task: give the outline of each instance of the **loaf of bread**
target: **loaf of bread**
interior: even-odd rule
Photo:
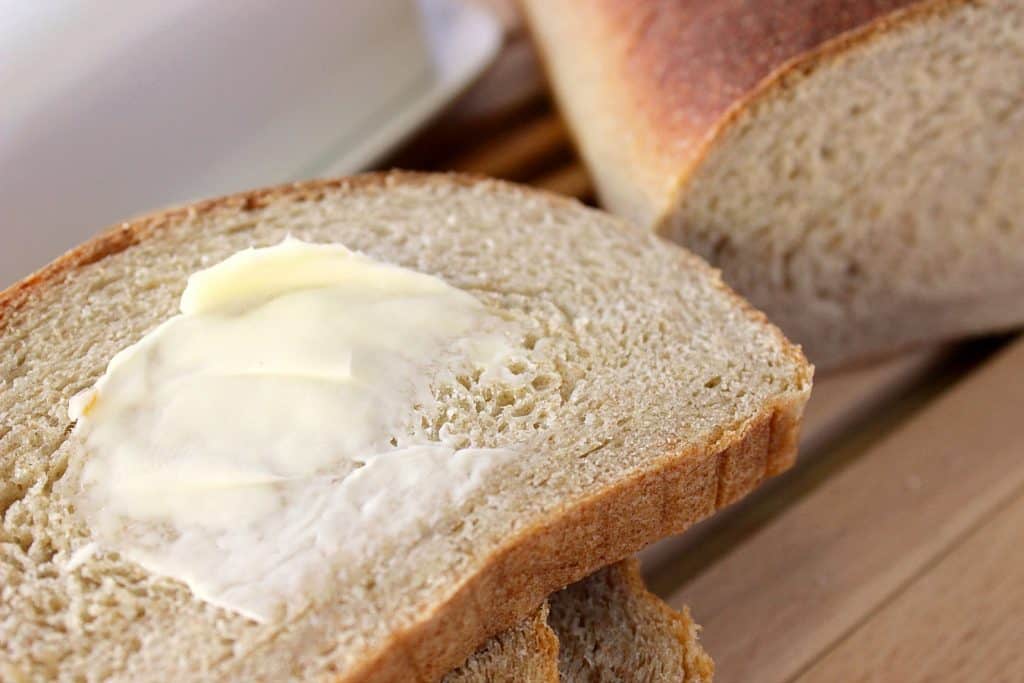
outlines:
[[[170,210],[118,226],[0,295],[0,483],[0,583],[0,658],[8,676],[63,680],[286,680],[433,681],[464,661],[486,640],[526,619],[549,594],[727,505],[793,461],[800,417],[811,386],[811,367],[781,333],[722,284],[718,274],[693,255],[574,201],[498,182],[451,176],[384,174],[280,187]],[[113,355],[173,315],[189,275],[246,247],[276,244],[289,234],[307,242],[338,242],[376,259],[441,278],[522,330],[506,387],[467,376],[438,376],[424,414],[414,416],[429,438],[455,438],[469,447],[511,449],[516,453],[459,504],[431,511],[431,522],[390,541],[388,552],[369,554],[337,569],[333,588],[286,621],[256,621],[196,598],[185,583],[151,573],[114,551],[83,552],[96,539],[74,503],[73,472],[93,456],[75,435],[66,410],[71,397],[96,383]]]
[[[922,343],[1014,327],[1024,322],[1024,38],[1024,3],[1014,0],[524,0],[527,14],[559,101],[607,208],[690,248],[723,270],[724,278],[799,344],[818,367],[834,367]]]
[[[645,589],[636,560],[628,560],[609,567],[552,595],[544,606],[514,629],[493,638],[461,667],[447,676],[443,683],[482,683],[500,681],[516,681],[520,683],[614,683],[620,681],[671,681],[677,683],[711,683],[714,668],[711,659],[702,649],[697,639],[697,627],[686,612],[675,612]]]

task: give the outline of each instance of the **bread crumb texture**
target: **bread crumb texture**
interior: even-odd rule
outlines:
[[[668,219],[664,231],[723,269],[727,281],[758,305],[793,338],[806,344],[810,358],[824,367],[912,344],[1019,324],[1024,318],[1024,7],[1014,0],[970,3],[906,22],[812,68],[789,75],[730,126],[683,189],[676,213]]]
[[[387,660],[394,671],[418,671],[428,680],[466,658],[485,638],[527,617],[529,607],[509,598],[517,613],[502,613],[492,593],[473,597],[486,603],[441,620],[458,589],[491,568],[495,555],[597,494],[665,465],[666,458],[714,454],[743,436],[757,418],[788,416],[788,435],[810,389],[810,372],[798,350],[720,284],[718,275],[693,256],[575,202],[501,183],[394,173],[269,190],[158,214],[114,230],[0,297],[0,674],[6,680],[308,680],[350,675],[382,651],[399,652],[393,635],[434,620],[440,629],[464,628],[463,642],[448,631],[434,639],[441,652],[410,646]],[[289,234],[306,241],[343,243],[372,257],[439,276],[516,323],[523,334],[499,381],[455,369],[432,386],[435,402],[421,407],[413,422],[424,438],[463,447],[516,447],[521,455],[456,509],[445,510],[437,524],[397,540],[393,548],[339,571],[336,591],[289,622],[260,624],[196,600],[182,583],[148,574],[137,565],[102,550],[68,567],[72,555],[92,539],[72,503],[74,468],[86,456],[69,436],[68,400],[98,379],[112,355],[173,314],[188,275],[246,247],[275,244]],[[514,576],[556,576],[570,582],[614,559],[584,544],[577,576],[545,574],[527,563]],[[523,594],[534,606],[557,585],[524,584]],[[692,495],[684,481],[674,495],[684,506]],[[668,498],[638,503],[667,506]],[[766,435],[763,450],[776,445]],[[433,660],[448,664],[437,673]]]
[[[558,657],[559,645],[557,637],[547,623],[548,607],[546,603],[532,615],[517,626],[490,639],[462,665],[445,676],[441,683],[496,683],[500,681],[514,681],[524,683],[555,683],[559,681]]]
[[[556,89],[605,206],[689,248],[723,271],[724,280],[762,310],[824,370],[915,346],[1024,324],[1024,25],[1024,4],[1017,0],[763,0],[758,2],[634,0],[525,0]]]
[[[645,589],[636,560],[629,560],[604,569],[585,580],[572,585],[551,597],[549,622],[558,637],[560,680],[575,683],[615,683],[621,681],[670,681],[678,683],[711,683],[715,666],[698,642],[699,627],[690,618],[688,611],[676,612]]]

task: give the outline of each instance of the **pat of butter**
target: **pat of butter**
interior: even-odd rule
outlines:
[[[72,399],[69,411],[84,447],[79,506],[101,546],[135,560],[153,572],[185,581],[198,597],[261,621],[286,617],[329,588],[332,575],[396,539],[419,532],[465,500],[499,464],[514,455],[507,449],[455,449],[426,436],[415,409],[432,405],[431,377],[451,363],[466,362],[489,374],[511,350],[509,323],[493,314],[473,296],[431,276],[371,259],[339,245],[316,245],[289,239],[274,247],[246,250],[191,276],[181,299],[181,312],[114,357],[95,386]]]

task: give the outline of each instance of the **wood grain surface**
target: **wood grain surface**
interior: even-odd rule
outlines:
[[[672,594],[670,603],[691,605],[696,620],[704,626],[704,638],[724,681],[789,681],[903,588],[1024,485],[1024,435],[1021,430],[1024,389],[1024,341],[1020,341],[940,395],[884,439],[860,452],[844,467],[806,492],[796,488],[789,493],[798,500],[767,524],[729,549],[728,554]],[[835,444],[834,458],[842,448],[856,448],[856,441]]]
[[[645,569],[651,587],[676,606],[689,603],[716,664],[719,681],[1024,681],[1024,544],[1020,529],[1024,528],[1024,339],[1012,335],[939,349],[927,349],[842,373],[818,377],[807,409],[798,465],[738,504],[684,534],[644,551]],[[523,182],[593,202],[593,187],[547,94],[532,51],[508,0],[477,0],[502,7],[507,31],[507,48],[489,74],[388,165],[436,170],[462,170]]]
[[[963,681],[1020,682],[1024,668],[1024,649],[1021,645],[1024,609],[1024,545],[1021,541],[1021,531],[1024,527],[1024,497],[1018,492],[1007,506],[995,512],[883,606],[796,680],[806,683],[877,681],[925,682],[930,681]]]

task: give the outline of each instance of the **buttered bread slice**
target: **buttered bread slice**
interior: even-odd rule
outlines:
[[[488,638],[522,621],[552,592],[705,516],[791,464],[812,372],[800,352],[695,257],[573,201],[497,182],[446,176],[389,173],[254,192],[153,215],[113,229],[0,295],[2,527],[0,531],[0,658],[5,676],[67,680],[435,680],[463,661]]]

